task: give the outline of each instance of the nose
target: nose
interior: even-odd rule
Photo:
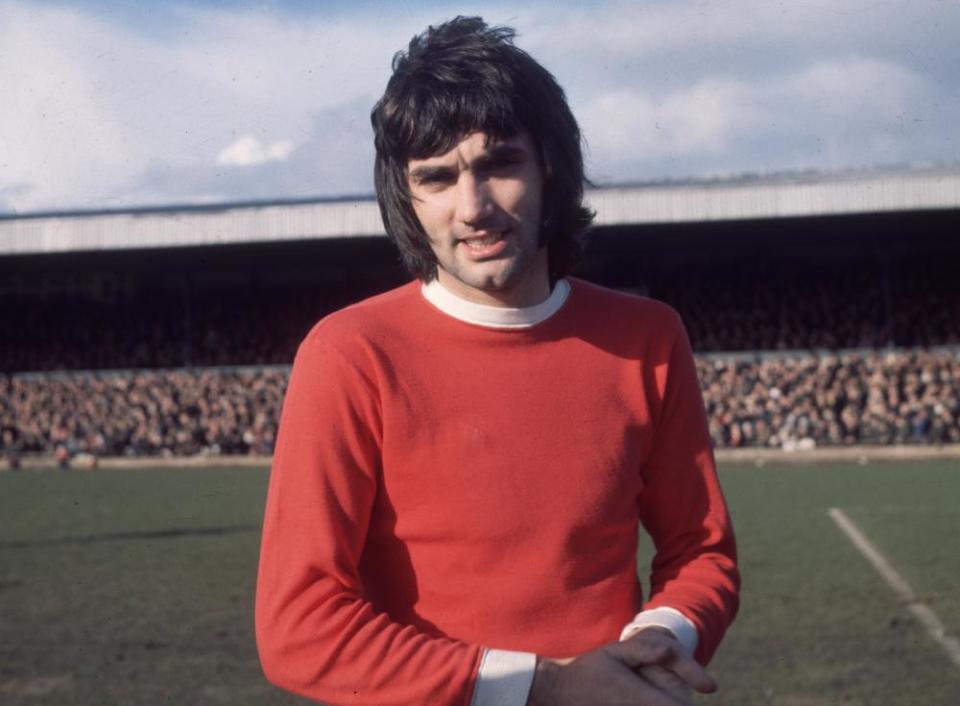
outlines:
[[[456,194],[456,216],[459,221],[468,225],[476,225],[480,223],[492,213],[492,202],[486,180],[478,179],[469,171],[463,171],[458,179]]]

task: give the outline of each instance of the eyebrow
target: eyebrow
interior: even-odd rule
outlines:
[[[488,151],[477,158],[475,164],[481,168],[485,167],[502,160],[511,160],[527,156],[527,150],[521,146],[510,144],[500,144],[494,146]]]
[[[418,183],[434,178],[443,177],[452,174],[453,169],[447,166],[438,166],[422,165],[410,170],[408,177],[412,181]]]

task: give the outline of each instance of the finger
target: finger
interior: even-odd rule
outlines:
[[[698,692],[705,693],[713,693],[717,688],[716,682],[699,663],[678,646],[672,648],[673,657],[660,663],[668,668]]]
[[[675,673],[694,689],[702,693],[716,692],[717,684],[701,665],[688,654],[673,637],[662,636],[651,631],[646,636],[642,633],[616,646],[615,655],[620,661],[634,669],[647,665],[658,664],[666,667]]]
[[[637,700],[634,702],[645,706],[693,706],[693,702],[674,691],[669,691],[658,687],[639,676],[635,675],[636,681],[633,685],[633,697]]]
[[[622,674],[614,679],[611,684],[618,696],[608,700],[612,703],[642,704],[644,706],[692,706],[692,701],[686,699],[675,692],[662,689],[625,667]],[[609,701],[601,694],[600,702],[605,703]]]
[[[670,644],[664,640],[635,639],[608,645],[608,649],[615,658],[632,669],[651,664],[659,664],[667,660],[672,659],[673,655]]]
[[[641,677],[668,694],[685,706],[694,706],[693,699],[693,690],[685,681],[676,674],[665,667],[657,665],[650,665],[639,668],[638,673]]]

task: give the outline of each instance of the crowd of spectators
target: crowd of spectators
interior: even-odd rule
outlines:
[[[960,351],[939,351],[697,356],[712,440],[717,448],[758,447],[790,449],[857,444],[933,444],[960,443]],[[114,456],[271,455],[288,368],[219,369],[0,376],[0,423],[7,457],[31,454]]]
[[[101,275],[74,284],[58,279],[0,287],[3,335],[0,339],[0,455],[12,459],[25,454],[126,456],[271,455],[289,366],[297,345],[312,324],[325,314],[370,294],[365,284],[276,280],[272,283],[206,281],[187,285],[187,278]],[[685,269],[683,278],[654,262],[647,273],[638,268],[635,290],[674,305],[685,321],[698,361],[712,439],[718,448],[756,447],[783,448],[861,444],[960,444],[960,279],[948,257],[905,261],[888,258],[884,264],[834,261],[793,263],[786,259],[752,262],[746,259]]]
[[[189,299],[183,291],[147,288],[107,299],[82,290],[52,293],[42,296],[9,296],[2,300],[5,335],[0,342],[0,372],[162,368],[192,366],[290,364],[297,345],[312,324],[326,314],[362,297],[349,292],[333,292],[321,287],[276,288],[266,291],[238,287],[197,291]]]
[[[287,369],[262,368],[246,370],[174,370],[131,372],[116,372],[0,377],[0,423],[6,455],[15,457],[32,453],[64,455],[120,456],[271,455],[287,376]]]
[[[681,313],[696,351],[729,351],[827,349],[834,350],[867,347],[914,346],[914,340],[895,341],[881,278],[873,271],[839,271],[799,273],[792,277],[758,276],[727,267],[715,274],[705,273],[694,286],[674,279],[655,283],[650,292],[653,297],[669,303]],[[960,330],[954,330],[952,341],[948,336],[944,343],[960,341]],[[918,319],[922,327],[926,317],[922,316]]]
[[[820,446],[960,443],[960,351],[868,352],[863,353],[775,355],[724,358],[701,356],[697,361],[712,440],[718,448],[758,447],[794,449]]]
[[[0,338],[0,372],[233,365],[289,364],[304,333],[323,315],[371,293],[367,288],[328,284],[179,288],[142,282],[108,298],[98,291],[53,291],[42,296],[11,293],[0,295],[4,336]],[[682,315],[696,352],[815,349],[908,348],[960,344],[960,280],[950,263],[914,263],[882,269],[870,263],[799,268],[780,261],[760,268],[748,262],[691,270],[681,278],[655,269],[632,288],[673,305]]]

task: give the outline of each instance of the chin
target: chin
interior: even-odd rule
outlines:
[[[477,289],[490,292],[499,292],[511,289],[517,282],[516,272],[511,269],[487,273],[478,273],[475,277],[469,278],[473,280],[466,283]]]

